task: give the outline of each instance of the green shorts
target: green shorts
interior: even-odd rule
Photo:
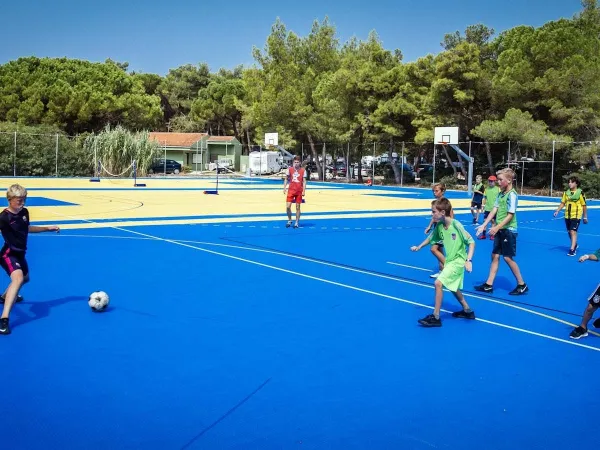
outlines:
[[[437,278],[442,284],[446,288],[452,292],[456,292],[458,290],[463,288],[464,275],[465,269],[464,265],[465,261],[461,259],[457,259],[450,262],[446,261],[443,270]]]

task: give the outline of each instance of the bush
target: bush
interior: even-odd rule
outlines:
[[[571,176],[577,176],[581,182],[580,187],[585,194],[587,198],[592,199],[600,199],[600,172],[592,171],[588,170],[584,170],[579,172],[573,173],[563,176],[564,183],[565,185],[564,189],[568,188],[567,187],[568,178]]]
[[[453,176],[443,176],[439,181],[440,183],[444,183],[448,189],[454,189],[458,187],[460,185],[462,185],[462,182],[457,178]]]

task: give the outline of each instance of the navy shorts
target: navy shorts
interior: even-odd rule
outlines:
[[[511,258],[516,256],[516,248],[517,234],[507,229],[500,229],[494,238],[494,243],[493,247],[492,254],[497,254]]]
[[[596,308],[600,307],[600,283],[596,288],[595,290],[590,296],[588,300],[591,306]]]
[[[581,220],[579,219],[565,219],[565,224],[568,232],[569,231],[573,231],[577,232],[580,225]]]
[[[14,251],[9,248],[3,247],[1,252],[0,259],[0,264],[9,276],[16,270],[23,270],[23,276],[27,276],[29,272],[28,265],[25,256],[25,252]]]

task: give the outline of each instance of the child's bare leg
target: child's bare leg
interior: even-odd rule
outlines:
[[[583,314],[582,320],[580,326],[587,330],[587,326],[592,317],[594,313],[598,308],[599,307],[595,307],[588,303],[588,304]]]
[[[499,263],[499,254],[492,254],[492,259],[489,272],[488,278],[486,282],[487,285],[492,286],[498,271]]]
[[[434,256],[435,256],[439,263],[439,269],[442,270],[444,266],[445,262],[445,257],[441,250],[439,245],[435,244],[431,246],[431,251]]]
[[[465,311],[470,311],[470,307],[468,303],[466,301],[461,291],[459,290],[455,291],[457,292],[453,292],[453,294],[458,301],[461,305]]]
[[[5,300],[2,314],[0,318],[8,318],[13,305],[14,304],[20,289],[29,279],[29,277],[24,277],[22,270],[16,270],[10,275],[11,282],[6,290],[5,295]]]
[[[443,284],[438,280],[436,280],[434,284],[435,286],[435,298],[434,313],[433,313],[436,318],[439,318],[443,297]]]
[[[286,202],[286,210],[288,218],[288,222],[289,220],[291,223],[292,218],[291,207],[291,202]]]
[[[577,245],[577,231],[573,230],[569,230],[569,232],[571,243],[570,249],[573,250],[575,250]]]
[[[504,255],[504,259],[506,263],[507,263],[519,285],[521,285],[525,284],[521,275],[520,270],[517,264],[511,257],[505,256]]]
[[[298,225],[301,214],[301,206],[300,204],[296,204],[296,222]]]

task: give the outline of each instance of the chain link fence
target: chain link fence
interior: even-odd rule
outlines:
[[[503,167],[510,167],[516,172],[515,187],[523,193],[558,194],[563,190],[566,176],[585,169],[595,171],[600,170],[599,147],[597,142],[582,142],[568,143],[562,142],[532,143],[508,141],[502,142],[463,142],[455,146],[390,140],[386,142],[374,142],[300,143],[287,151],[301,156],[311,180],[393,185],[416,185],[429,186],[432,182],[444,181],[451,187],[468,186],[468,160],[460,156],[457,147],[473,161],[473,178],[479,174],[485,178]],[[85,177],[94,175],[94,156],[83,148],[85,136],[72,137],[61,134],[34,134],[18,132],[0,132],[0,176],[46,176],[63,177],[80,176]]]

